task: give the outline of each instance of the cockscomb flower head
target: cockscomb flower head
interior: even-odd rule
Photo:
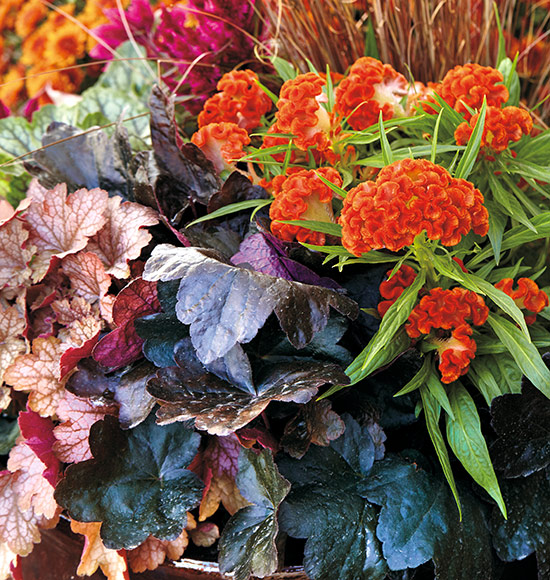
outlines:
[[[191,136],[191,141],[202,150],[205,155],[214,165],[218,172],[233,169],[236,161],[245,155],[244,147],[250,143],[250,139],[246,130],[233,123],[225,122],[220,123],[211,123],[201,128]]]
[[[250,130],[261,124],[261,117],[271,109],[272,105],[271,100],[257,84],[258,78],[257,74],[250,70],[236,70],[223,75],[217,85],[218,93],[206,101],[202,110],[198,117],[199,128],[211,123],[229,122],[234,123],[245,129]]]
[[[540,312],[549,305],[549,298],[547,294],[539,288],[535,281],[525,277],[519,279],[517,289],[513,290],[514,281],[510,278],[506,278],[495,284],[495,287],[501,290],[511,297],[519,308],[524,309],[532,313],[525,317],[526,323],[531,324],[535,322],[536,318],[536,314]]]
[[[361,57],[351,67],[349,73],[339,84],[335,90],[335,111],[340,115],[347,118],[348,124],[355,130],[361,130],[376,123],[381,111],[384,120],[397,116],[403,116],[405,112],[400,102],[409,92],[409,84],[404,76],[396,71],[391,65],[385,64],[371,57]]]
[[[450,338],[433,339],[432,342],[438,346],[437,350],[439,357],[439,370],[441,374],[441,381],[446,384],[452,383],[462,376],[467,373],[471,361],[475,356],[477,346],[475,342],[471,337],[473,330],[469,325],[463,324],[452,330]]]
[[[415,236],[424,231],[430,240],[439,240],[445,245],[455,245],[471,230],[480,235],[488,233],[488,213],[483,204],[483,194],[468,181],[451,177],[447,170],[426,160],[405,159],[392,163],[381,170],[375,182],[369,181],[361,183],[350,191],[345,199],[339,222],[342,226],[342,244],[348,251],[358,256],[373,249],[385,248],[395,252],[413,243]]]
[[[449,330],[470,322],[477,326],[484,324],[487,319],[489,311],[482,297],[474,292],[458,287],[448,291],[438,287],[432,289],[429,293],[422,297],[420,301],[410,314],[405,327],[407,334],[412,338],[417,338],[423,335],[428,335],[435,329]]]
[[[277,106],[278,110],[276,114],[277,124],[281,132],[294,135],[293,143],[300,149],[305,150],[311,147],[315,147],[320,151],[326,150],[330,145],[330,135],[332,127],[331,115],[321,104],[327,101],[327,97],[323,90],[327,82],[319,75],[313,72],[299,75],[294,79],[286,81],[282,86]]]
[[[485,96],[488,106],[500,107],[509,99],[509,91],[503,83],[503,76],[497,69],[473,63],[468,63],[464,65],[458,65],[449,71],[435,90],[445,102],[469,120],[471,115],[467,107],[480,110]],[[428,98],[428,102],[435,102],[432,98]]]
[[[508,106],[501,109],[490,105],[486,110],[486,114],[484,128],[481,140],[481,146],[485,151],[499,153],[505,150],[508,146],[510,142],[516,142],[520,140],[522,136],[530,134],[533,127],[533,121],[530,114],[526,111],[517,107],[512,106]],[[475,113],[469,122],[463,122],[457,128],[454,135],[458,145],[466,145],[470,138],[479,118],[479,114]]]
[[[334,168],[324,167],[316,170],[302,170],[295,172],[283,179],[279,177],[272,181],[274,200],[270,207],[271,229],[273,234],[286,241],[297,241],[320,245],[325,244],[325,235],[299,226],[281,223],[275,220],[304,220],[334,222],[334,217],[332,205],[333,191],[318,177],[317,173],[338,186],[342,186],[342,180],[339,174]]]
[[[417,275],[415,270],[411,267],[405,264],[404,263],[390,279],[390,276],[393,270],[388,270],[386,274],[389,277],[381,283],[379,289],[381,297],[386,299],[379,302],[377,309],[381,317],[383,317],[392,304],[400,297],[405,288],[409,287],[414,281]]]

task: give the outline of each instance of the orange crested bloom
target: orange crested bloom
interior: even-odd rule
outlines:
[[[191,141],[202,150],[206,157],[211,161],[218,172],[228,169],[233,169],[236,161],[240,158],[245,155],[244,147],[250,143],[250,139],[246,130],[233,123],[227,122],[220,123],[211,123],[201,128],[191,137]]]
[[[199,128],[211,123],[229,122],[234,123],[248,131],[261,125],[261,117],[271,109],[272,105],[271,100],[257,84],[258,78],[257,74],[250,70],[238,70],[224,74],[216,86],[220,92],[207,100],[198,118]]]
[[[278,128],[283,132],[294,135],[293,143],[302,150],[306,150],[310,147],[316,147],[318,151],[326,150],[331,145],[329,135],[331,131],[331,116],[321,103],[327,102],[327,96],[323,91],[326,81],[316,73],[308,73],[299,75],[294,79],[285,82],[281,88],[279,100],[277,104],[278,110],[276,114]]]
[[[476,350],[476,343],[471,337],[473,331],[468,321],[477,326],[484,324],[488,318],[489,310],[482,297],[474,292],[458,287],[451,290],[445,290],[439,287],[431,290],[427,295],[423,296],[411,313],[404,328],[411,338],[417,338],[423,335],[432,335],[429,340],[438,346],[439,366],[442,382],[451,383],[467,372],[469,367],[470,361],[474,358]]]
[[[474,292],[458,287],[448,291],[438,287],[432,289],[428,294],[422,297],[419,303],[412,311],[406,324],[406,332],[412,338],[417,338],[423,334],[427,335],[434,329],[450,330],[470,321],[475,325],[481,325],[486,322],[489,311],[482,297]]]
[[[306,242],[317,245],[324,245],[326,235],[293,225],[280,223],[275,220],[305,220],[334,222],[334,216],[332,207],[333,191],[319,179],[317,173],[338,186],[342,186],[342,180],[338,172],[334,168],[324,167],[316,170],[302,170],[294,172],[283,179],[279,176],[272,181],[273,193],[275,198],[270,207],[271,229],[273,234],[286,241],[293,241]]]
[[[411,267],[405,264],[404,263],[391,278],[383,281],[380,285],[379,289],[381,297],[387,299],[379,302],[377,309],[381,317],[383,317],[392,304],[400,297],[405,288],[409,287],[414,281],[417,275],[415,270]],[[388,270],[386,275],[389,277],[393,270]]]
[[[430,240],[440,240],[445,245],[455,245],[471,230],[480,235],[488,233],[488,213],[483,204],[483,194],[468,181],[451,177],[447,170],[426,160],[416,159],[404,159],[393,163],[383,168],[378,175],[376,181],[363,182],[349,192],[345,199],[339,222],[342,226],[342,245],[353,254],[358,256],[373,249],[386,248],[394,252],[413,243],[415,236],[424,231]]]
[[[388,64],[384,64],[378,60],[371,57],[362,57],[352,65],[348,74],[335,89],[335,111],[340,115],[346,117],[349,125],[355,130],[361,130],[377,122],[381,110],[384,121],[396,116],[403,116],[405,112],[400,102],[409,92],[409,84],[405,77]]]
[[[473,109],[480,109],[483,103],[483,97],[487,99],[487,105],[499,108],[508,100],[509,94],[507,89],[503,84],[503,76],[499,71],[491,67],[469,63],[464,65],[458,65],[449,71],[438,86],[434,87],[435,92],[439,94],[443,100],[469,120],[471,115],[465,105]],[[427,98],[428,103],[436,102],[431,98]],[[430,106],[426,104],[427,108],[428,112],[432,112]]]
[[[468,324],[463,324],[452,330],[450,338],[444,339],[433,339],[433,342],[438,345],[439,365],[439,369],[441,373],[441,382],[448,384],[453,382],[468,372],[470,361],[475,357],[477,346],[475,342],[471,337],[473,330]]]
[[[484,128],[481,143],[481,147],[497,153],[504,151],[508,146],[511,141],[516,142],[520,140],[522,136],[530,134],[533,127],[533,121],[530,114],[526,111],[517,107],[512,106],[508,106],[501,109],[496,107],[491,106],[487,108]],[[470,121],[461,123],[457,128],[454,135],[458,145],[466,145],[468,142],[479,118],[479,114],[475,114]]]
[[[549,305],[549,298],[547,294],[539,288],[535,281],[528,278],[520,278],[518,281],[518,288],[513,291],[513,279],[509,278],[505,278],[496,284],[495,287],[501,290],[511,297],[519,308],[525,309],[533,314],[525,316],[526,323],[531,324],[535,322],[536,318],[536,314],[540,312]]]

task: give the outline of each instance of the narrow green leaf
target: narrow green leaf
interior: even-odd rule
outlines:
[[[439,94],[433,93],[433,97],[437,103],[442,108],[446,111],[446,120],[450,120],[451,122],[452,129],[451,133],[464,121],[463,117],[445,101],[443,100]]]
[[[379,126],[380,140],[384,165],[385,167],[393,162],[393,154],[384,128],[384,124],[382,115],[382,111],[380,111],[379,120]]]
[[[503,187],[501,183],[492,172],[488,171],[487,173],[490,187],[494,199],[500,206],[504,213],[518,221],[530,229],[536,230],[529,220],[523,208],[516,198],[507,190]]]
[[[528,337],[517,328],[513,323],[498,315],[494,314],[490,314],[488,320],[491,327],[514,359],[519,368],[523,373],[533,384],[537,388],[550,399],[550,371],[542,359],[538,350]]]
[[[484,357],[476,356],[471,362],[468,372],[468,376],[472,382],[483,396],[488,406],[490,406],[491,402],[495,397],[500,396],[504,393],[500,387],[488,364],[488,357]]]
[[[402,396],[420,388],[424,386],[426,382],[427,378],[431,371],[432,358],[429,354],[424,357],[424,360],[422,366],[418,372],[414,376],[404,387],[394,394],[394,397]]]
[[[453,494],[459,513],[460,520],[462,520],[462,511],[458,492],[454,478],[446,445],[443,436],[439,427],[440,410],[441,408],[438,402],[432,395],[429,390],[424,385],[420,390],[427,427],[430,438],[433,444],[444,474]]]
[[[489,213],[489,228],[488,235],[492,248],[496,264],[498,265],[500,261],[501,248],[503,236],[509,219],[501,211],[500,206],[486,199],[485,201],[485,205]]]
[[[433,164],[435,162],[437,151],[437,145],[439,130],[440,125],[444,110],[442,108],[439,113],[435,124],[434,131],[432,139],[432,147],[430,160]]]
[[[275,220],[281,223],[303,227],[310,230],[338,237],[342,237],[341,227],[339,224],[328,222],[308,220]]]
[[[467,179],[472,170],[480,150],[482,136],[485,123],[485,119],[487,104],[485,96],[481,108],[477,122],[469,141],[459,163],[454,175],[457,178],[462,178]]]
[[[327,102],[329,112],[333,111],[334,105],[334,90],[331,73],[329,64],[327,62],[326,67],[326,80],[327,94],[328,104]]]
[[[270,204],[274,200],[270,199],[254,199],[252,200],[247,200],[228,205],[218,209],[189,223],[186,227],[190,227],[202,222],[207,221],[252,208],[254,209],[258,209]]]
[[[318,172],[316,172],[317,177],[335,193],[339,196],[343,198],[347,197],[347,191],[341,188],[335,184],[328,180],[322,175]]]
[[[370,17],[367,20],[365,30],[365,39],[364,56],[369,56],[375,58],[379,60],[380,58],[377,43],[376,36],[372,20]]]
[[[277,56],[271,56],[270,60],[276,71],[279,77],[284,81],[295,79],[298,73],[294,66],[289,62]]]
[[[454,414],[445,388],[432,368],[430,373],[427,376],[426,383],[426,387],[430,393],[447,413],[450,416],[454,419]]]
[[[496,2],[493,2],[493,6],[495,18],[497,26],[498,34],[498,46],[496,67],[498,68],[501,64],[507,57],[506,52],[505,41],[502,29],[498,8]]]
[[[258,87],[270,98],[272,102],[276,105],[279,99],[277,95],[270,90],[258,80],[255,81]]]
[[[447,439],[454,453],[468,472],[477,483],[486,490],[496,502],[506,519],[506,508],[492,464],[485,439],[481,430],[479,415],[474,401],[464,387],[459,383],[455,383],[450,390],[449,396],[451,405],[453,409],[455,418],[447,415]]]
[[[506,168],[509,172],[517,174],[521,176],[534,178],[544,182],[550,182],[550,166],[542,166],[528,161],[518,160],[507,162]]]
[[[414,158],[431,156],[432,150],[432,145],[423,145],[417,146],[396,149],[392,150],[392,155],[393,161],[408,158],[412,155]],[[355,165],[373,167],[385,167],[383,154],[377,154],[364,159],[360,159],[355,162]],[[459,153],[465,150],[465,146],[440,144],[437,148],[438,154],[453,152]],[[379,137],[377,134],[377,140]]]

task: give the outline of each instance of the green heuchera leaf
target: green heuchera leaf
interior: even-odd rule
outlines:
[[[377,523],[376,508],[363,499],[356,488],[370,470],[375,458],[375,447],[367,428],[361,426],[351,417],[345,416],[346,430],[343,435],[326,448],[313,446],[301,460],[283,457],[279,463],[280,472],[293,483],[288,497],[281,506],[280,517],[281,528],[293,537],[307,539],[304,554],[304,568],[309,577],[318,580],[375,580],[384,578],[387,570],[375,532]]]
[[[186,469],[196,454],[201,436],[179,425],[163,426],[156,425],[152,417],[132,430],[122,431],[116,418],[107,415],[104,420],[94,423],[90,433],[90,445],[94,458],[68,467],[64,478],[58,485],[55,493],[56,501],[67,510],[73,519],[86,522],[102,522],[101,536],[105,546],[111,549],[131,549],[143,542],[149,535],[168,540],[175,539],[186,525],[187,517],[186,512],[199,504],[202,496],[203,484],[195,474]]]
[[[492,557],[488,530],[481,504],[461,489],[463,518],[460,522],[454,500],[445,481],[419,468],[416,463],[410,463],[396,456],[391,456],[375,464],[369,476],[364,482],[362,495],[372,502],[382,506],[376,531],[377,536],[383,543],[383,553],[389,567],[393,570],[417,567],[430,559],[434,560],[437,579],[442,580],[470,580],[474,578],[491,578]]]
[[[270,450],[265,449],[258,454],[252,450],[243,450],[239,457],[239,471],[236,477],[237,485],[242,495],[252,504],[241,509],[226,524],[219,543],[219,554],[220,572],[225,573],[233,573],[235,580],[246,580],[252,575],[263,577],[276,571],[278,562],[277,552],[275,541],[278,531],[277,513],[279,506],[290,490],[290,483],[280,475],[275,464]]]

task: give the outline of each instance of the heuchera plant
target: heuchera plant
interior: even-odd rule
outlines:
[[[5,468],[0,474],[0,535],[2,558],[17,575],[43,530],[68,517],[72,531],[87,538],[77,574],[93,574],[99,566],[110,580],[158,567],[167,558],[216,558],[221,572],[240,580],[271,575],[286,565],[300,564],[311,580],[407,578],[411,568],[440,579],[497,578],[503,564],[536,553],[541,577],[548,568],[547,549],[550,531],[542,515],[550,508],[548,415],[550,392],[548,310],[547,241],[550,235],[548,148],[548,131],[536,125],[509,89],[516,83],[514,64],[505,58],[496,68],[467,65],[453,69],[437,85],[413,85],[388,65],[364,56],[343,76],[326,71],[297,74],[290,64],[274,58],[283,84],[277,96],[250,69],[225,74],[197,117],[196,131],[186,135],[176,123],[173,98],[156,85],[149,100],[151,148],[130,136],[120,123],[111,134],[76,136],[77,129],[61,122],[50,124],[42,138],[47,147],[35,153],[25,166],[32,180],[24,200],[0,224],[0,348]],[[98,164],[108,150],[111,163]]]

